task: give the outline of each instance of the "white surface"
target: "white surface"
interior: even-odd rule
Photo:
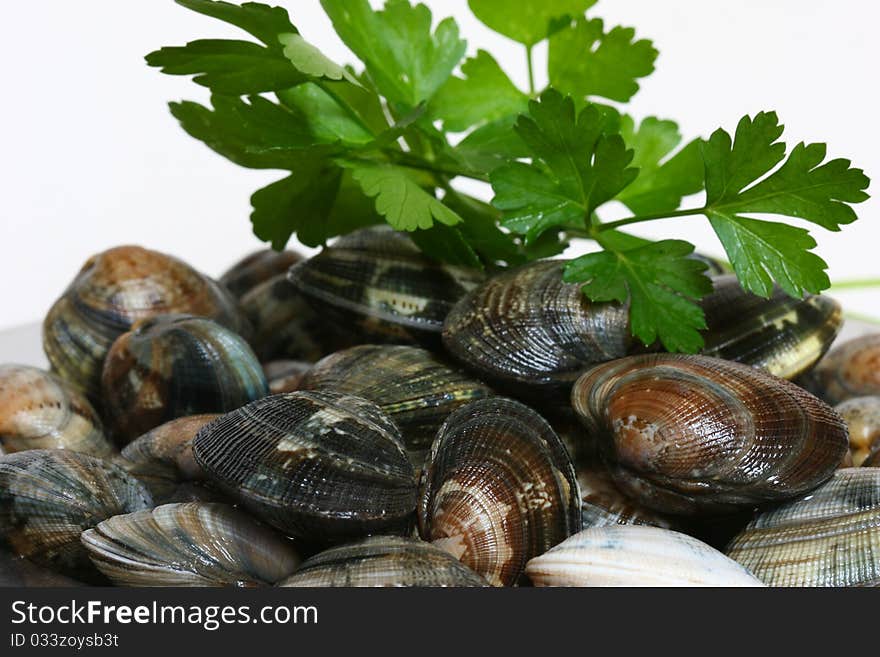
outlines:
[[[115,0],[13,2],[0,22],[0,57],[4,63],[4,94],[0,109],[3,136],[0,207],[0,328],[40,319],[89,254],[120,243],[136,243],[171,252],[214,276],[243,253],[258,246],[248,223],[250,193],[282,174],[237,168],[184,134],[167,111],[166,101],[179,98],[204,99],[207,94],[187,79],[165,76],[143,64],[143,54],[163,45],[179,45],[195,38],[241,36],[237,30],[180,8],[168,0],[134,3]],[[590,12],[613,22],[637,26],[639,36],[653,39],[661,53],[655,74],[645,81],[631,108],[635,116],[658,115],[679,120],[686,137],[704,136],[720,125],[732,130],[741,114],[776,108],[786,125],[788,140],[827,140],[831,156],[849,156],[869,173],[880,172],[880,132],[875,127],[878,95],[874,65],[880,58],[880,42],[875,35],[880,5],[862,0],[770,0],[727,3],[698,0],[603,0]],[[877,276],[878,204],[874,199],[858,208],[863,220],[835,235],[815,228],[821,254],[830,262],[832,278]],[[522,48],[482,27],[471,15],[464,0],[426,0],[436,16],[455,15],[473,52],[478,45],[491,50],[518,83],[525,84]],[[287,7],[302,33],[337,61],[349,59],[315,0],[275,0]],[[661,222],[650,234],[688,238],[708,253],[720,250],[705,220],[690,218]],[[877,292],[840,296],[850,309],[880,315]]]

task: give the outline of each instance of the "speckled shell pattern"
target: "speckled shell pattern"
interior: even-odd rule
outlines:
[[[301,255],[291,250],[277,251],[270,249],[261,249],[246,256],[236,263],[220,277],[219,282],[225,286],[235,297],[240,298],[252,289],[274,277],[285,274],[291,266],[302,259]]]
[[[580,496],[573,465],[564,445],[546,421],[533,410],[514,400],[497,397],[473,402],[454,411],[441,428],[433,445],[422,481],[419,511],[419,527],[422,538],[447,551],[495,586],[510,586],[519,582],[527,561],[550,548],[581,528]]]
[[[290,360],[275,360],[263,363],[263,369],[266,376],[271,394],[276,394],[284,392],[293,392],[299,389],[304,375],[312,368],[313,363],[304,361]]]
[[[693,537],[667,529],[637,525],[618,526],[586,529],[571,537],[546,553],[530,561],[525,571],[535,586],[595,587],[606,586],[669,587],[762,587],[761,582],[745,568],[715,549]]]
[[[745,291],[734,275],[713,278],[714,292],[702,299],[700,304],[706,315],[707,330],[703,332],[705,344],[702,354],[755,366],[782,378],[793,379],[813,366],[828,350],[842,328],[843,318],[841,307],[835,300],[823,295],[808,295],[803,298],[792,298],[776,285],[770,297],[766,299]]]
[[[488,587],[487,582],[448,553],[418,539],[393,536],[373,536],[357,542],[331,548],[317,554],[305,561],[297,571],[278,585],[284,587]]]
[[[99,398],[102,367],[105,356],[117,337],[130,329],[136,321],[162,314],[185,313],[208,317],[247,337],[250,329],[235,300],[226,289],[176,258],[136,246],[124,246],[111,249],[91,257],[49,312],[43,324],[43,347],[54,372],[83,391],[93,400]]]
[[[566,260],[536,262],[496,276],[463,298],[448,315],[443,330],[443,344],[454,358],[489,382],[514,387],[554,387],[566,390],[587,366],[627,355],[632,345],[626,307],[616,304],[592,304],[582,293],[579,285],[563,283],[562,273]]]
[[[195,587],[222,586],[250,587],[271,585],[292,573],[299,563],[299,557],[291,541],[229,505],[195,502],[163,505],[152,509],[116,516],[98,523],[97,527],[83,532],[81,540],[95,566],[116,585],[141,587],[146,586]]]
[[[195,462],[192,452],[192,441],[197,432],[210,422],[217,418],[220,414],[202,414],[182,417],[163,424],[132,441],[122,451],[122,460],[119,464],[146,485],[156,502],[165,502],[173,497],[182,482],[202,481],[205,477],[201,467]]]
[[[4,539],[14,552],[44,566],[69,574],[90,571],[91,565],[79,540],[81,532],[112,516],[152,507],[152,499],[143,485],[120,468],[105,460],[68,450],[29,450],[0,457],[0,539]]]
[[[756,576],[770,586],[808,586],[813,587],[880,586],[880,468],[848,468],[838,470],[829,481],[802,498],[762,512],[731,542],[726,551],[729,556],[752,570]]]
[[[456,301],[484,280],[484,273],[478,270],[439,263],[423,255],[406,235],[383,230],[365,229],[343,237],[317,255],[292,267],[288,278],[326,320],[358,337],[360,342],[409,343],[438,343],[444,319]]]
[[[614,483],[611,475],[601,462],[576,463],[577,480],[581,491],[582,509],[582,528],[601,527],[615,525],[648,525],[671,529],[675,529],[677,525],[675,519],[663,515],[645,507],[622,493]]]
[[[318,542],[338,542],[374,533],[409,533],[413,527],[418,483],[397,427],[375,404],[358,397],[333,392],[301,391],[266,397],[223,416],[200,430],[193,442],[193,456],[209,477],[257,516],[290,535]]]
[[[839,413],[848,426],[850,446],[849,456],[843,462],[848,466],[860,466],[864,464],[870,465],[873,457],[880,453],[880,396],[868,396],[851,398],[835,406],[835,411]]]
[[[269,393],[262,368],[248,344],[241,337],[211,320],[185,315],[164,315],[137,323],[131,331],[120,336],[107,355],[102,376],[102,384],[107,419],[117,442],[124,444],[164,422],[183,416],[204,413],[224,413]]]
[[[602,439],[601,448],[617,484],[629,495],[660,512],[686,514],[727,511],[797,497],[828,479],[845,456],[848,442],[845,423],[830,407],[794,384],[745,365],[702,356],[655,354],[629,357],[591,368],[578,380],[572,391],[572,405],[587,428]]]
[[[105,435],[100,417],[85,396],[72,386],[54,375],[33,367],[21,365],[0,365],[0,454],[32,449],[68,449],[104,458],[112,456],[116,451]]]
[[[302,389],[326,389],[360,396],[375,402],[399,426],[408,450],[424,455],[430,447],[441,425],[456,408],[475,400],[490,397],[494,393],[488,386],[445,362],[425,349],[404,345],[362,345],[330,355],[320,361],[305,375],[301,384]]]
[[[814,385],[816,393],[830,404],[835,405],[854,397],[863,396],[880,395],[880,334],[871,334],[847,341],[831,350],[825,358],[821,360],[811,374],[811,381]]]

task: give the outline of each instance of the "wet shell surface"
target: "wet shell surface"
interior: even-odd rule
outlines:
[[[267,394],[268,388],[262,369],[252,350],[241,337],[211,320],[185,315],[166,315],[139,322],[131,331],[120,336],[109,351],[104,367],[102,382],[107,416],[115,439],[123,444],[159,425],[174,418],[193,414],[226,412]]]
[[[207,424],[217,418],[219,414],[204,414],[181,417],[163,424],[148,432],[127,445],[122,451],[123,467],[147,486],[156,502],[163,502],[175,497],[182,483],[200,481],[204,479],[204,473],[195,461],[192,452],[192,441],[196,433]]]
[[[74,450],[100,457],[109,457],[116,451],[105,435],[100,417],[85,396],[72,386],[54,375],[39,369],[23,365],[0,365],[0,454],[32,449],[54,448]]]
[[[68,573],[91,569],[89,561],[79,539],[81,532],[112,516],[151,507],[152,499],[145,487],[121,469],[107,461],[68,450],[29,450],[0,457],[0,538],[4,539],[15,553],[46,567]]]
[[[193,455],[206,474],[259,517],[288,534],[316,541],[338,541],[374,533],[407,533],[412,527],[416,503],[417,481],[397,427],[373,402],[336,392],[302,391],[266,397],[225,415],[202,429],[193,441]]]
[[[162,314],[185,313],[212,318],[236,332],[247,335],[249,327],[235,300],[226,289],[176,258],[136,246],[124,246],[111,249],[91,257],[49,312],[43,324],[43,345],[52,370],[94,399],[100,398],[102,364],[109,349],[118,336],[130,329],[136,321]]]
[[[595,367],[579,378],[572,391],[572,404],[587,429],[601,438],[603,454],[617,483],[627,494],[658,511],[673,513],[721,512],[797,497],[828,479],[845,455],[848,443],[845,423],[831,408],[794,384],[751,367],[702,356],[660,354],[629,357]]]
[[[418,539],[392,536],[375,536],[353,543],[328,549],[306,560],[296,572],[278,585],[285,587],[476,587],[487,586],[486,581],[448,553]]]
[[[648,525],[671,529],[676,527],[675,521],[641,505],[623,494],[613,482],[613,478],[604,465],[598,462],[576,464],[577,480],[581,491],[582,509],[582,524],[584,528],[601,527],[612,525]]]
[[[761,587],[761,582],[745,568],[715,549],[690,536],[662,528],[638,525],[618,525],[583,530],[542,555],[531,560],[526,567],[526,574],[536,586],[554,586],[585,587],[589,586],[690,587]]]
[[[828,354],[816,367],[811,374],[810,380],[816,387],[816,393],[830,404],[835,405],[854,397],[865,396],[880,396],[880,334],[871,334],[847,341],[831,350]]]
[[[551,386],[567,389],[587,366],[627,355],[632,342],[626,308],[618,304],[592,304],[582,293],[579,285],[563,283],[562,273],[566,260],[536,262],[496,276],[463,298],[448,315],[443,331],[443,342],[448,351],[464,366],[474,371],[487,381],[515,387]]]
[[[849,457],[846,461],[848,465],[861,466],[873,455],[880,451],[880,396],[871,396],[852,398],[836,406],[835,410],[839,413],[846,423],[849,431],[850,451]]]
[[[375,402],[395,423],[400,429],[408,450],[423,454],[429,448],[442,424],[454,409],[475,400],[493,395],[489,387],[421,348],[403,345],[362,345],[330,355],[319,362],[305,375],[301,385],[302,389],[326,389],[360,396]]]
[[[700,304],[705,313],[708,329],[702,333],[705,344],[702,354],[759,367],[776,376],[791,380],[809,369],[826,353],[842,327],[843,319],[841,307],[835,300],[823,295],[808,295],[801,299],[791,297],[776,286],[768,299],[744,291],[735,275],[713,278],[714,292],[704,297]]]
[[[728,546],[726,554],[753,571],[756,576],[770,586],[880,586],[880,470],[873,468],[849,468],[838,470],[829,481],[802,498],[760,513]]]
[[[433,445],[423,478],[419,512],[419,525],[422,538],[447,551],[495,586],[509,586],[518,582],[529,559],[542,553],[581,528],[580,496],[573,466],[562,442],[543,418],[521,403],[506,398],[490,398],[473,402],[456,410],[442,426]]]
[[[292,542],[243,513],[228,505],[192,502],[179,504],[169,504],[107,519],[82,534],[82,543],[95,566],[117,586],[232,586],[247,587],[271,585],[292,573],[300,561]]]
[[[290,270],[289,279],[319,312],[323,318],[357,335],[362,342],[437,342],[446,316],[455,302],[485,278],[479,270],[439,263],[423,255],[406,235],[379,229],[365,229],[343,237],[317,255],[295,266]]]
[[[284,392],[293,392],[299,389],[303,378],[306,373],[314,364],[306,361],[286,360],[274,360],[263,364],[263,370],[268,382],[269,388],[271,394],[276,394]]]
[[[220,277],[219,282],[225,286],[235,297],[241,298],[246,293],[264,282],[280,274],[285,274],[291,266],[302,259],[301,255],[291,250],[277,251],[270,249],[263,249],[254,252],[243,258],[235,264]]]

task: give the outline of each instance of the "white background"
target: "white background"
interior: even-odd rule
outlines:
[[[167,111],[166,100],[206,98],[206,93],[187,79],[165,76],[145,66],[142,55],[163,45],[180,45],[195,38],[241,36],[240,32],[163,0],[43,0],[9,4],[0,25],[0,60],[2,68],[0,183],[0,329],[40,319],[89,254],[121,243],[137,243],[176,254],[207,273],[217,275],[236,258],[260,245],[249,230],[249,194],[282,174],[237,168],[184,134]],[[630,110],[639,118],[650,114],[678,120],[686,137],[706,136],[719,125],[732,130],[741,114],[776,108],[786,125],[789,141],[828,141],[830,156],[850,156],[858,166],[880,178],[880,139],[876,64],[880,59],[876,28],[880,15],[877,3],[860,0],[743,0],[739,2],[692,0],[603,0],[590,12],[613,23],[637,26],[639,36],[651,38],[661,53],[655,74],[645,81]],[[815,228],[820,254],[830,263],[832,279],[878,276],[878,201],[872,200],[858,207],[862,220],[835,235]],[[471,15],[464,0],[426,1],[436,16],[455,15],[472,52],[479,46],[491,50],[516,81],[525,84],[522,48],[481,26]],[[315,0],[275,0],[287,7],[302,34],[338,61],[351,60]],[[708,253],[720,251],[704,220],[689,218],[660,222],[653,234],[690,239]],[[880,292],[840,294],[849,309],[880,315]]]

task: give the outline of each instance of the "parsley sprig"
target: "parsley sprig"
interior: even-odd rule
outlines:
[[[868,178],[845,159],[826,160],[825,144],[798,144],[790,149],[780,140],[784,129],[773,111],[742,117],[732,136],[721,127],[706,140],[683,141],[676,123],[650,116],[638,122],[619,109],[639,90],[639,80],[653,72],[657,50],[630,27],[609,26],[589,13],[597,0],[543,0],[539,3],[512,3],[507,0],[469,0],[472,11],[485,25],[523,45],[530,89],[518,89],[497,59],[483,49],[466,58],[466,45],[453,18],[436,21],[427,7],[404,0],[388,0],[378,12],[365,0],[320,0],[339,37],[360,60],[358,68],[332,60],[295,27],[286,9],[250,2],[240,5],[214,0],[174,0],[184,7],[239,27],[250,39],[199,40],[150,53],[146,62],[168,74],[189,76],[212,92],[209,106],[187,101],[171,103],[171,110],[185,131],[240,166],[286,171],[286,176],[253,194],[252,225],[257,236],[281,250],[293,236],[312,247],[355,229],[384,222],[409,234],[426,254],[448,262],[479,267],[505,267],[561,253],[572,239],[593,239],[599,250],[568,262],[563,276],[592,300],[628,302],[633,334],[646,344],[658,342],[671,351],[695,352],[701,348],[705,319],[698,302],[712,287],[690,243],[675,237],[652,242],[629,233],[638,224],[659,219],[704,217],[711,223],[743,288],[768,297],[775,282],[793,297],[829,288],[826,263],[812,251],[817,243],[805,228],[786,222],[795,218],[834,232],[857,218],[852,206],[867,199]],[[535,89],[533,47],[548,41],[548,88]],[[490,183],[495,196],[489,204],[463,192],[457,182],[464,177]],[[601,221],[605,204],[621,202],[633,215],[613,221]],[[684,199],[705,192],[704,204],[682,208]]]

